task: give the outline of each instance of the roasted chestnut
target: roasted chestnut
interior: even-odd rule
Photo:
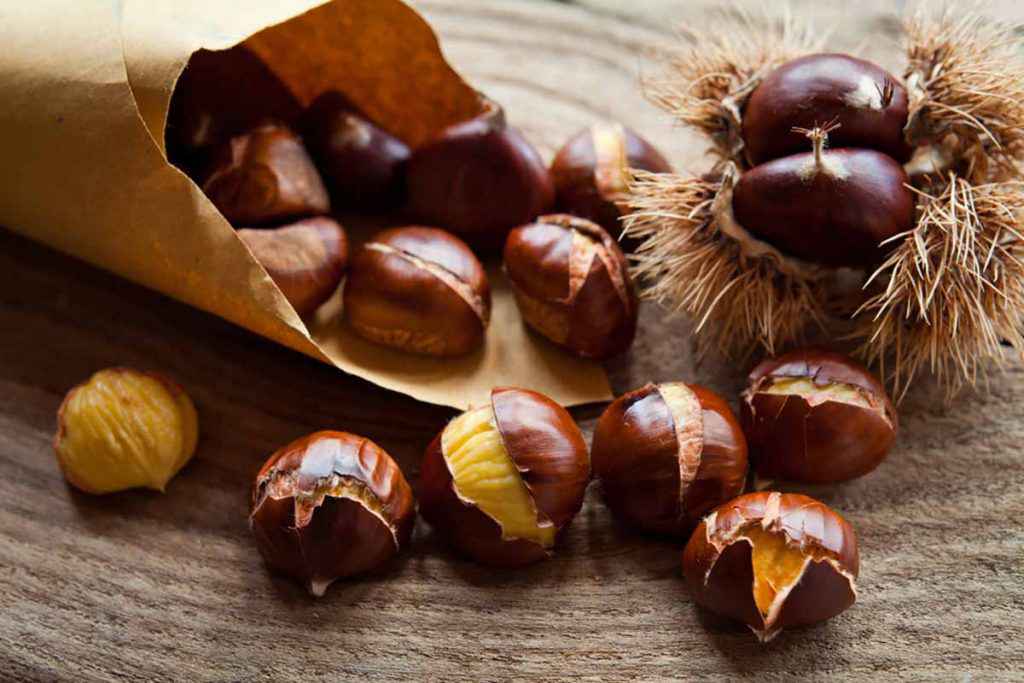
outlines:
[[[886,457],[894,442],[897,428],[897,415],[881,383],[864,367],[842,354],[806,348],[760,363],[749,375],[747,388],[742,395],[741,418],[750,449],[752,466],[760,477],[819,483],[838,482],[861,476],[873,470]]]
[[[290,129],[276,124],[265,124],[246,133],[232,138],[218,149],[202,186],[204,192],[233,225],[242,227],[280,222],[329,212],[330,208],[328,195],[318,172],[301,141]]]
[[[809,129],[828,121],[834,121],[840,126],[831,139],[832,146],[874,149],[903,164],[911,158],[912,149],[905,140],[904,131],[908,118],[908,96],[906,90],[895,77],[874,63],[842,54],[813,54],[789,61],[771,72],[752,92],[743,111],[742,135],[748,158],[753,165],[806,151],[806,141],[794,127]]]
[[[443,230],[418,225],[386,230],[376,235],[356,252],[344,289],[344,315],[353,330],[366,339],[405,351],[432,356],[450,356],[468,353],[481,345],[490,319],[491,301],[489,284],[482,265],[465,243]]]
[[[237,234],[264,268],[299,315],[305,317],[310,315],[336,291],[348,262],[348,242],[344,229],[335,221],[326,217],[314,217],[274,229],[238,229]]]
[[[451,126],[415,150],[408,163],[407,180],[409,207],[416,219],[457,233],[475,246],[499,249],[509,229],[527,222],[550,209],[554,200],[554,190],[550,175],[537,152],[516,128],[506,125],[504,111],[495,103],[487,101],[483,113],[471,120]]]
[[[747,446],[739,423],[727,404],[720,396],[702,386],[674,383],[650,384],[621,396],[610,404],[598,421],[592,443],[592,466],[606,502],[614,514],[628,524],[642,531],[677,536],[688,533],[704,514],[716,506],[739,495],[744,487],[747,469]]]
[[[260,552],[270,568],[303,582],[313,596],[321,597],[333,581],[378,569],[409,542],[415,518],[412,492],[397,464],[384,450],[366,438],[343,432],[321,431],[299,439],[277,451],[263,465],[253,486],[250,525]]]
[[[850,607],[856,599],[855,581],[859,570],[859,556],[855,534],[852,526],[826,505],[804,495],[773,492],[745,494],[719,507],[704,519],[694,532],[683,552],[682,565],[686,581],[695,601],[713,612],[746,623],[762,642],[772,639],[781,629],[815,623],[832,618]]]
[[[516,568],[550,556],[560,533],[580,509],[591,470],[584,438],[566,410],[544,395],[524,389],[498,387],[492,391],[490,404],[469,410],[452,420],[427,448],[421,470],[421,513],[436,531],[466,555],[480,563]]]
[[[504,266],[513,287],[517,304],[524,320],[541,335],[583,357],[601,359],[621,353],[631,345],[636,331],[638,308],[637,298],[624,255],[613,238],[601,227],[587,220],[563,214],[542,216],[532,223],[518,227],[509,234],[504,251]]]

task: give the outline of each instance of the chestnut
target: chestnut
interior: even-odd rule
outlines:
[[[486,249],[499,248],[510,229],[527,222],[550,209],[554,200],[554,188],[547,168],[536,151],[517,129],[506,124],[504,112],[495,102],[485,101],[484,110],[477,118],[448,127],[414,151],[408,163],[407,178],[409,208],[417,220],[446,228],[460,235],[472,244]]]
[[[303,133],[306,144],[324,178],[335,208],[386,209],[400,201],[404,180],[404,166],[410,155],[409,147],[400,140],[372,123],[353,106],[341,93],[330,91],[321,95],[311,104],[304,117]]]
[[[355,253],[344,289],[344,316],[355,332],[368,340],[404,351],[431,356],[453,356],[467,353],[481,346],[490,319],[491,299],[489,284],[482,265],[466,244],[446,231],[431,227],[409,226],[381,231]]]
[[[480,563],[506,567],[520,567],[550,556],[559,534],[580,510],[591,472],[585,440],[568,412],[549,398],[536,392],[515,388],[497,388],[492,391],[490,404],[466,411],[450,422],[427,448],[421,469],[421,515],[459,551]]]
[[[642,531],[679,537],[690,531],[702,516],[718,505],[739,495],[744,487],[747,470],[747,445],[739,423],[724,399],[705,387],[673,382],[661,384],[650,384],[621,396],[610,404],[598,421],[592,443],[592,466],[607,505],[619,519]]]
[[[807,143],[793,127],[810,129],[826,121],[835,121],[840,127],[832,137],[832,146],[873,149],[904,164],[911,158],[912,149],[905,140],[904,131],[908,118],[908,93],[896,78],[874,63],[843,54],[813,54],[787,62],[770,73],[752,92],[743,111],[742,136],[749,161],[755,165],[804,151]]]
[[[364,437],[337,431],[320,431],[297,440],[280,449],[267,460],[258,474],[253,488],[250,523],[259,551],[270,568],[304,583],[312,595],[320,598],[333,581],[378,569],[409,542],[415,518],[412,492],[399,467],[383,449]]]
[[[853,527],[826,505],[805,495],[773,492],[759,492],[744,495],[720,506],[701,522],[685,547],[682,558],[683,573],[694,601],[717,614],[745,623],[762,642],[770,640],[784,628],[811,624],[832,618],[850,607],[856,599],[855,581],[859,570],[859,555]]]
[[[583,357],[602,359],[624,352],[631,345],[636,331],[638,311],[637,297],[624,255],[618,245],[603,228],[587,220],[563,214],[541,216],[535,222],[515,228],[509,235],[504,250],[504,266],[512,285],[518,307],[527,324],[549,340]]]
[[[660,173],[671,172],[671,167],[662,155],[646,140],[632,130],[618,123],[597,123],[574,134],[556,154],[550,168],[556,194],[555,210],[595,221],[618,239],[622,231],[621,217],[627,213],[627,186],[630,168]]]
[[[337,290],[348,262],[348,241],[344,230],[335,220],[325,217],[314,217],[274,229],[239,229],[236,234],[247,246],[255,259],[261,264],[295,310],[302,318],[311,315]]]
[[[886,456],[894,443],[897,427],[897,414],[880,381],[861,365],[843,354],[813,349],[803,349],[764,361],[751,370],[741,403],[741,419],[750,449],[751,463],[758,475],[765,478],[820,483],[838,482],[861,476],[873,470]]]
[[[249,226],[280,222],[330,212],[328,195],[318,172],[299,137],[286,127],[269,123],[232,138],[218,148],[202,186],[203,190],[226,218],[235,226]]]

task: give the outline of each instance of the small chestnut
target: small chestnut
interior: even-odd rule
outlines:
[[[682,558],[683,573],[694,601],[713,612],[746,623],[762,642],[770,640],[784,628],[812,624],[832,618],[850,607],[856,599],[855,581],[859,570],[859,557],[856,538],[852,526],[826,505],[804,495],[773,492],[759,492],[744,495],[720,506],[701,522],[685,547]]]
[[[524,320],[536,331],[553,342],[583,357],[602,359],[624,352],[630,346],[635,336],[638,312],[637,297],[624,255],[617,244],[603,228],[587,220],[563,214],[541,216],[535,222],[518,227],[509,234],[504,251],[504,266],[513,287],[517,304]]]
[[[275,223],[329,212],[330,206],[328,195],[318,172],[301,141],[290,129],[276,124],[266,124],[232,138],[218,148],[202,186],[205,193],[233,226],[248,226]]]
[[[504,112],[495,102],[485,101],[485,110],[476,118],[448,127],[414,151],[408,163],[407,180],[409,208],[417,220],[453,231],[474,245],[484,248],[499,248],[510,229],[531,220],[550,209],[554,201],[554,189],[549,172],[537,152],[516,128],[506,125]]]
[[[314,217],[274,229],[239,229],[236,234],[247,246],[256,260],[261,264],[299,315],[303,317],[311,315],[337,290],[348,261],[348,241],[344,230],[335,220],[325,217]]]
[[[530,390],[498,387],[492,391],[490,404],[464,412],[449,423],[427,448],[421,470],[421,515],[462,553],[479,562],[496,566],[517,567],[535,562],[551,555],[558,536],[580,509],[591,472],[585,440],[568,412],[548,397]]]
[[[444,230],[419,226],[410,226],[382,231],[356,251],[344,289],[344,316],[355,332],[368,340],[405,351],[432,356],[453,356],[467,353],[481,346],[490,319],[491,303],[489,283],[482,265],[466,244]]]
[[[751,463],[758,475],[765,478],[820,483],[838,482],[861,476],[873,470],[886,457],[894,442],[897,428],[897,415],[880,381],[864,367],[842,354],[806,348],[761,362],[750,374],[741,402],[741,419],[750,449]]]
[[[598,421],[592,444],[592,465],[607,504],[614,514],[628,524],[646,532],[678,536],[688,533],[705,513],[742,493],[747,471],[747,445],[739,423],[724,399],[705,387],[674,382],[656,385],[650,384],[621,396],[610,404]]]
[[[630,129],[618,123],[597,123],[574,134],[556,154],[550,169],[556,193],[556,211],[595,221],[616,238],[622,233],[621,217],[627,212],[626,197],[630,168],[659,173],[671,172],[671,167],[662,155],[646,140]]]
[[[320,598],[333,581],[378,569],[409,542],[415,518],[412,492],[399,467],[385,451],[366,438],[343,432],[321,431],[299,439],[280,449],[269,458],[258,473],[252,492],[250,523],[259,551],[270,568],[305,583],[312,595]]]

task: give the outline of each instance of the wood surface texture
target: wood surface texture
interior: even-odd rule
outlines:
[[[262,462],[276,447],[316,429],[342,429],[369,436],[393,454],[416,487],[420,453],[453,413],[381,390],[194,310],[0,230],[0,680],[211,680],[539,680],[1021,680],[1024,676],[1024,367],[1015,362],[980,395],[965,395],[947,408],[929,381],[919,382],[903,405],[898,447],[877,472],[847,485],[804,489],[839,510],[858,529],[863,563],[857,605],[828,624],[784,633],[769,645],[759,645],[748,631],[696,609],[680,580],[680,545],[631,536],[615,526],[594,487],[555,558],[521,572],[493,572],[454,557],[421,522],[411,548],[384,576],[334,586],[315,602],[299,586],[266,572],[247,529],[248,485]],[[600,118],[617,118],[645,132],[681,167],[700,170],[700,144],[643,101],[636,82],[648,46],[672,44],[678,20],[696,30],[715,2],[591,0],[583,5],[530,1],[429,0],[418,4],[438,29],[453,65],[500,102],[547,156],[575,129]],[[102,367],[126,364],[170,373],[188,389],[201,413],[201,439],[197,456],[162,495],[143,491],[91,498],[66,487],[50,448],[56,410],[66,390]],[[688,325],[648,305],[633,353],[610,367],[619,393],[649,381],[683,379],[707,384],[734,399],[746,370],[713,358],[698,366],[690,350]],[[834,49],[866,49],[898,70],[896,3],[819,0],[793,4],[835,32]],[[589,436],[601,406],[574,410]],[[1010,2],[997,10],[1021,13]]]

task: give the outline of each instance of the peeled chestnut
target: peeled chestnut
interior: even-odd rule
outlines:
[[[404,166],[410,155],[408,145],[372,123],[355,108],[341,93],[331,91],[323,94],[311,104],[304,117],[304,139],[326,182],[332,201],[336,208],[384,209],[400,200],[404,182]]]
[[[405,351],[432,356],[453,356],[467,353],[481,346],[490,319],[491,301],[489,284],[482,265],[466,244],[444,230],[419,225],[386,230],[376,235],[356,252],[344,289],[344,315],[354,331],[368,340]]]
[[[234,226],[249,226],[280,222],[329,212],[330,206],[328,195],[318,172],[299,137],[287,128],[274,124],[265,124],[246,133],[232,138],[218,149],[202,187],[204,192]]]
[[[874,63],[843,54],[814,54],[789,61],[770,73],[752,92],[743,111],[742,135],[748,158],[753,165],[805,151],[807,142],[793,127],[812,128],[828,121],[834,121],[840,126],[831,138],[832,146],[873,149],[903,163],[909,160],[913,149],[905,141],[904,130],[908,117],[908,92],[897,79]]]
[[[344,229],[335,221],[326,217],[314,217],[274,229],[238,229],[237,234],[264,268],[299,315],[305,317],[316,311],[338,288],[348,261],[348,242]]]
[[[486,101],[483,113],[471,120],[451,126],[415,150],[408,163],[407,181],[410,210],[418,220],[451,230],[475,245],[486,248],[499,248],[510,229],[531,220],[551,207],[554,200],[554,190],[550,175],[537,152],[516,128],[506,125],[504,112],[495,102]]]
[[[592,444],[592,462],[595,476],[599,480],[605,501],[616,516],[637,529],[653,533],[680,536],[690,531],[703,515],[716,506],[740,494],[744,487],[747,469],[747,445],[738,421],[724,400],[704,386],[675,383],[650,384],[621,396],[610,404],[598,421]]]
[[[856,599],[855,581],[859,570],[859,556],[855,534],[852,526],[825,504],[803,495],[772,492],[745,494],[719,507],[702,521],[689,540],[682,557],[684,576],[695,601],[713,612],[746,623],[762,642],[770,640],[784,628],[810,624],[830,619],[850,607]]]
[[[303,582],[313,596],[321,597],[333,581],[378,569],[409,542],[415,518],[412,492],[397,464],[384,450],[366,438],[343,432],[321,431],[297,440],[274,453],[261,468],[253,487],[250,525],[260,552],[270,568]]]
[[[596,222],[617,238],[623,229],[619,219],[627,212],[626,194],[630,168],[662,173],[671,172],[671,167],[661,154],[646,140],[630,129],[618,123],[597,123],[578,132],[556,153],[550,168],[555,189],[557,210]]]
[[[427,448],[421,470],[421,515],[462,553],[480,563],[514,568],[535,562],[550,555],[560,533],[581,508],[590,473],[587,449],[583,436],[567,411],[549,398],[536,392],[515,388],[497,388],[492,391],[490,404],[469,410],[451,421]]]
[[[809,349],[796,351],[760,363],[749,375],[747,388],[742,395],[741,418],[750,449],[752,465],[760,477],[819,483],[838,482],[861,476],[873,470],[886,457],[894,442],[897,428],[897,415],[880,381],[861,365],[839,353]]]
[[[563,214],[541,216],[535,222],[518,227],[509,234],[504,251],[504,265],[514,291],[517,304],[524,320],[541,335],[583,357],[601,359],[621,353],[631,345],[636,331],[638,308],[637,298],[624,255],[616,243],[605,230],[590,221]]]

